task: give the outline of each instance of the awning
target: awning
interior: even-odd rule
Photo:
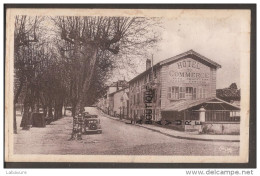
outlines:
[[[160,111],[177,111],[177,112],[190,109],[193,110],[199,110],[202,106],[207,110],[230,110],[228,111],[240,110],[240,108],[227,102],[222,100],[215,97],[214,98],[210,98],[198,100],[181,100],[177,102],[174,102],[170,104]]]

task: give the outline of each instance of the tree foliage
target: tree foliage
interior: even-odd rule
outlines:
[[[153,45],[157,42],[158,38],[153,31],[149,31],[151,27],[156,24],[153,19],[124,17],[55,17],[53,20],[58,29],[60,37],[66,44],[61,48],[61,52],[67,52],[67,56],[63,56],[65,57],[73,59],[72,71],[73,87],[72,92],[75,91],[74,95],[79,95],[72,97],[72,103],[76,113],[77,113],[85,106],[85,102],[91,99],[88,93],[89,93],[92,85],[94,85],[93,78],[96,77],[95,81],[101,79],[100,84],[105,77],[108,72],[104,68],[114,67],[113,62],[125,62],[122,57],[120,58],[114,56],[118,54],[140,54],[144,52],[144,46],[148,47]],[[111,64],[105,64],[103,63],[113,63]]]
[[[56,120],[62,116],[62,106],[72,106],[73,116],[78,113],[87,105],[94,104],[98,98],[104,95],[107,80],[109,80],[114,69],[121,65],[129,65],[134,68],[135,65],[129,64],[129,57],[122,57],[128,55],[134,56],[139,58],[146,53],[146,49],[153,47],[160,38],[156,31],[151,28],[158,25],[158,20],[139,17],[110,17],[80,16],[44,17],[17,16],[15,20],[14,46],[15,90],[14,104],[17,104],[19,97],[23,105],[24,112],[21,126],[27,128],[29,123],[28,120],[31,112],[38,112],[41,106],[47,119]],[[52,26],[48,28],[44,27],[47,24]]]

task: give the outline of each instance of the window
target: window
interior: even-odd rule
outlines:
[[[206,93],[204,92],[206,92],[204,88],[202,92],[202,97],[205,98],[206,98]]]
[[[176,86],[172,87],[172,99],[179,99],[179,87],[174,87]]]
[[[192,98],[193,88],[191,87],[186,87],[186,99],[191,99]]]
[[[198,98],[205,98],[206,96],[206,90],[203,88],[198,88]]]
[[[171,99],[171,87],[168,87],[168,91],[167,96],[168,99]]]
[[[197,97],[197,92],[196,88],[193,88],[193,97],[191,98],[196,99]]]
[[[172,100],[183,99],[198,99],[205,98],[207,97],[206,90],[205,88],[186,87],[182,87],[172,86],[173,87],[168,87],[167,92],[167,98]]]
[[[168,99],[179,99],[179,87],[174,86],[172,87],[168,87],[168,91],[167,95]]]
[[[179,98],[181,99],[185,99],[185,91],[186,93],[185,87],[180,87],[180,91]]]
[[[197,98],[202,98],[202,88],[199,88],[199,97]]]

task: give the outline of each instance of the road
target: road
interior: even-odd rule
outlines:
[[[66,155],[73,154],[78,154],[85,155],[92,154],[109,155],[113,154],[118,155],[187,155],[200,156],[205,155],[215,156],[238,155],[239,153],[239,142],[225,142],[199,141],[173,138],[147,129],[108,118],[95,108],[89,107],[85,109],[92,114],[96,114],[100,116],[103,133],[101,134],[95,134],[83,135],[83,140],[79,141],[75,140],[73,141],[69,141],[72,129],[72,116],[67,116],[54,122],[44,128],[32,128],[28,131],[26,131],[19,129],[18,134],[14,136],[14,154],[62,154]],[[18,121],[22,119],[18,116]]]

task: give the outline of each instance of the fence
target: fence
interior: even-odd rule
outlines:
[[[239,111],[226,111],[223,110],[219,111],[206,111],[206,122],[221,122],[219,121],[224,122],[240,122],[240,115]]]
[[[187,120],[199,120],[199,112],[197,111],[184,111],[184,119]]]
[[[240,111],[236,111],[222,110],[207,110],[205,114],[205,121],[208,122],[240,122]],[[184,119],[187,120],[199,120],[199,111],[184,111]]]

